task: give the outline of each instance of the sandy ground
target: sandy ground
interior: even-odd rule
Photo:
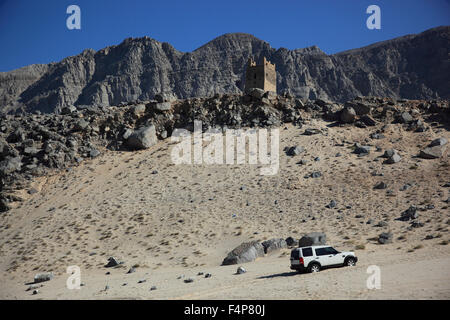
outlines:
[[[450,180],[448,149],[441,159],[421,160],[414,156],[434,138],[445,137],[450,140],[450,133],[442,128],[434,127],[423,133],[406,132],[398,125],[389,125],[384,129],[385,139],[373,140],[368,136],[376,130],[351,127],[328,127],[326,121],[312,120],[301,129],[290,126],[280,128],[280,170],[276,176],[259,176],[259,165],[173,165],[170,155],[173,144],[168,139],[147,150],[136,152],[109,152],[70,170],[36,181],[38,192],[16,208],[0,216],[0,298],[9,299],[328,299],[449,299],[450,293],[449,206],[443,201],[450,196],[450,188],[441,187]],[[325,231],[330,244],[341,250],[354,250],[359,258],[357,267],[325,270],[317,274],[296,274],[289,269],[289,250],[284,250],[243,265],[249,272],[235,276],[236,266],[219,266],[227,253],[242,242],[291,236],[295,238],[312,231]],[[372,151],[369,156],[358,158],[350,149],[354,142],[399,150],[402,161],[391,165],[382,164],[381,152]],[[409,223],[395,220],[411,205],[433,208],[419,211],[419,220],[425,226],[411,229]],[[83,287],[79,290],[68,290],[66,268],[74,264],[81,268]],[[26,290],[37,272],[51,272],[55,274],[55,279],[44,283],[37,296]],[[381,290],[370,290],[366,288],[367,268],[376,264],[381,270]],[[295,157],[286,156],[282,151],[285,146],[302,145],[307,151]],[[381,232],[390,230],[394,235],[393,244],[379,245],[375,239]],[[109,256],[114,256],[125,262],[120,269],[108,269],[104,267]],[[301,135],[305,128],[321,128],[324,134],[309,136]],[[387,183],[388,189],[375,191],[372,186],[381,181]],[[312,171],[320,171],[323,177],[304,179]],[[194,278],[194,283],[184,283],[180,275]],[[325,208],[332,199],[338,203],[335,209]],[[135,273],[125,274],[132,265],[138,266]],[[408,182],[413,186],[403,192],[399,189]],[[374,227],[380,220],[388,223],[385,227]],[[205,278],[197,272],[212,273],[212,278]],[[305,166],[296,163],[302,159],[309,160]],[[372,176],[372,172],[383,173],[383,176]],[[158,289],[150,291],[152,285]]]

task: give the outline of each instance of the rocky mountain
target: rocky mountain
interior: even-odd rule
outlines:
[[[64,106],[73,105],[79,107],[87,105],[102,106],[112,106],[139,100],[144,101],[152,99],[156,93],[163,92],[173,93],[180,98],[211,96],[218,93],[240,93],[243,87],[243,76],[247,59],[251,56],[257,58],[264,56],[276,64],[278,92],[289,90],[294,96],[310,99],[322,99],[341,102],[360,96],[379,96],[395,98],[426,99],[450,98],[450,26],[445,26],[432,29],[416,35],[409,35],[369,46],[332,55],[328,55],[315,46],[309,48],[290,50],[284,48],[274,49],[268,43],[248,34],[236,33],[220,36],[192,52],[180,52],[167,43],[162,43],[148,37],[134,39],[129,37],[120,44],[97,51],[87,50],[76,56],[66,58],[59,62],[46,65],[33,65],[9,72],[0,72],[0,112],[24,111],[29,112],[40,111],[45,113],[60,112]]]

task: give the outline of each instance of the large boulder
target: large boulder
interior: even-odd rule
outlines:
[[[159,111],[166,111],[170,110],[172,106],[171,102],[160,102],[162,103],[157,103],[155,106],[155,108]]]
[[[345,107],[341,112],[340,116],[340,120],[345,123],[350,123],[354,122],[356,118],[356,114],[355,110],[351,107]]]
[[[146,149],[156,144],[157,142],[156,130],[154,125],[149,125],[151,126],[143,127],[135,131],[127,138],[126,143],[127,146],[134,149]]]
[[[435,145],[437,146],[429,147],[428,147],[420,151],[419,156],[420,158],[427,159],[436,159],[442,157],[444,150],[445,147],[441,145]]]
[[[315,232],[304,235],[299,241],[299,247],[311,246],[316,245],[322,245],[326,244],[326,237],[325,233],[321,232]]]
[[[265,253],[263,245],[257,241],[243,243],[231,251],[223,261],[221,265],[229,265],[242,263],[254,261],[257,257],[263,257]]]
[[[344,106],[347,108],[351,108],[355,111],[357,115],[361,116],[363,115],[370,114],[373,106],[372,105],[362,101],[361,102],[347,101]]]
[[[22,166],[21,158],[20,156],[18,157],[8,157],[4,160],[0,162],[0,176],[5,176],[14,172],[19,171],[20,171]]]
[[[167,102],[172,102],[177,100],[177,97],[172,93],[163,92],[155,95],[155,100],[160,103]]]
[[[265,93],[266,92],[262,89],[258,88],[251,88],[253,89],[249,89],[249,94],[254,98],[258,99],[262,99]]]
[[[269,253],[283,248],[287,248],[287,244],[285,240],[281,238],[277,238],[268,240],[262,242],[262,246],[264,247],[264,251],[265,253]]]

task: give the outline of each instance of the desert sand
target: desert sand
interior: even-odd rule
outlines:
[[[277,175],[261,177],[258,165],[173,165],[170,155],[173,144],[169,138],[146,150],[133,152],[105,151],[102,155],[69,170],[38,179],[33,183],[39,192],[28,196],[25,202],[0,216],[0,299],[450,299],[449,204],[443,201],[450,197],[450,188],[444,186],[450,179],[448,149],[440,159],[428,160],[416,158],[418,151],[438,136],[450,140],[449,132],[438,125],[423,133],[406,132],[400,124],[390,124],[383,128],[385,139],[371,140],[369,134],[380,128],[364,129],[351,126],[330,126],[323,120],[311,119],[301,128],[290,125],[280,127],[280,167]],[[248,271],[243,275],[234,274],[238,265],[219,266],[226,254],[242,242],[292,236],[297,239],[307,232],[324,231],[327,236],[327,243],[342,251],[354,250],[359,260],[356,266],[324,270],[316,274],[298,274],[289,269],[289,248],[241,265]],[[66,268],[73,265],[80,266],[83,286],[79,290],[66,288]],[[422,227],[412,228],[409,222],[395,220],[411,205],[417,206]],[[36,295],[26,290],[37,272],[53,272],[56,278],[43,283]],[[381,271],[381,289],[367,289],[367,268],[372,265],[379,266]],[[387,148],[396,148],[402,157],[400,162],[388,166],[380,157]],[[351,152],[354,142],[372,145],[374,150],[367,156],[359,157]],[[378,234],[386,231],[394,233],[393,243],[381,245],[377,241]],[[296,156],[287,156],[282,149],[296,145],[304,147],[306,151]],[[118,268],[104,268],[110,255],[125,262]],[[310,136],[302,135],[305,128],[319,128],[323,133]],[[380,181],[387,183],[387,189],[379,190],[372,188]],[[315,170],[323,175],[318,178],[303,178]],[[337,202],[335,209],[325,207],[332,199]],[[136,266],[136,272],[127,275],[128,268]],[[375,227],[380,220],[388,223],[383,227]],[[183,278],[194,278],[193,283],[184,283]],[[309,161],[305,165],[297,164],[302,158]],[[401,192],[402,186],[409,183],[411,187]],[[198,272],[211,273],[210,279]],[[377,145],[383,151],[374,151]]]

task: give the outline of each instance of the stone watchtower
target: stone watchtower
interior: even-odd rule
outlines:
[[[258,88],[262,89],[266,91],[271,91],[276,92],[276,76],[275,65],[271,63],[263,56],[258,65],[257,65],[253,58],[249,58],[247,64],[246,68],[245,83],[245,91],[251,88]]]

